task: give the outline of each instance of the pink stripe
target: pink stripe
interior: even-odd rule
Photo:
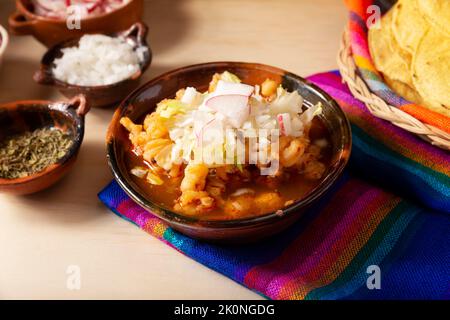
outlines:
[[[312,221],[306,232],[302,234],[290,244],[288,248],[275,260],[268,264],[252,268],[247,274],[244,281],[249,287],[254,287],[262,292],[268,292],[270,297],[275,297],[278,293],[279,288],[270,284],[277,279],[280,274],[287,274],[294,270],[299,263],[299,259],[315,254],[314,250],[319,244],[323,236],[332,233],[338,223],[349,223],[348,219],[349,215],[342,217],[336,214],[334,208],[339,208],[339,213],[344,214],[351,209],[353,205],[353,200],[359,197],[361,193],[367,192],[371,187],[358,180],[354,179],[347,182],[333,197],[326,207],[316,219]],[[267,291],[269,287],[271,291]]]
[[[435,168],[436,164],[442,166],[448,166],[449,162],[448,156],[444,151],[434,147],[402,129],[396,127],[388,122],[373,116],[367,109],[363,103],[353,97],[346,87],[341,82],[337,80],[333,83],[330,77],[325,76],[325,86],[322,82],[323,76],[321,74],[310,78],[309,79],[327,92],[338,101],[343,109],[349,117],[351,121],[362,122],[364,126],[358,125],[364,130],[370,129],[374,136],[381,134],[390,137],[392,147],[398,150],[401,149],[409,150],[404,154],[413,154],[410,158],[421,163],[426,166],[431,168]]]
[[[314,247],[315,249],[313,254],[305,256],[302,252],[299,256],[294,256],[295,261],[292,261],[292,272],[285,273],[271,281],[267,287],[267,291],[273,293],[275,297],[283,299],[288,297],[279,297],[280,290],[286,286],[293,285],[301,281],[303,276],[319,265],[324,255],[328,253],[339,239],[344,239],[343,235],[355,227],[356,221],[360,215],[372,215],[374,212],[365,212],[365,208],[371,204],[377,198],[385,193],[377,189],[368,190],[368,191],[361,195],[356,202],[352,203],[352,205],[348,210],[342,211],[345,215],[333,228],[330,233],[323,233],[319,231]],[[299,244],[297,244],[299,249],[303,247]],[[342,212],[338,208],[336,211]]]
[[[124,217],[125,217],[133,221],[141,228],[143,228],[150,217],[152,217],[146,210],[137,205],[129,198],[121,202],[117,207],[117,211],[124,215]]]
[[[352,48],[353,54],[355,54],[363,57],[369,60],[371,59],[366,39],[361,34],[357,33],[353,33],[351,34],[352,44]]]
[[[326,87],[334,88],[336,92],[342,92],[344,96],[346,90],[348,91],[347,86],[343,81],[339,74],[335,73],[328,72],[326,73],[321,73],[317,74],[307,77],[307,79],[323,89],[326,85]],[[327,91],[330,94],[329,92]]]

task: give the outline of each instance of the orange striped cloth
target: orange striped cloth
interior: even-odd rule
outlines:
[[[450,133],[450,118],[446,116],[428,109],[422,106],[413,103],[399,96],[390,89],[385,83],[381,75],[376,69],[371,57],[368,45],[368,32],[367,21],[374,14],[370,6],[377,5],[383,13],[388,10],[395,1],[383,0],[344,0],[350,12],[348,25],[352,52],[355,62],[360,74],[371,90],[373,92],[391,105],[395,106],[419,120],[423,122],[434,126],[446,132]]]

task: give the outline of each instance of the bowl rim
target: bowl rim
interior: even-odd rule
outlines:
[[[170,224],[181,227],[192,226],[200,226],[214,229],[244,227],[252,225],[269,223],[276,219],[280,219],[296,212],[310,205],[327,191],[341,175],[348,162],[351,153],[352,143],[351,127],[348,119],[338,103],[327,93],[316,85],[305,79],[295,74],[280,68],[258,63],[246,62],[224,61],[202,63],[181,67],[162,74],[152,79],[135,90],[124,99],[115,112],[108,128],[106,140],[107,144],[107,156],[108,164],[116,181],[132,200],[145,209]],[[128,180],[122,173],[116,157],[116,151],[115,140],[113,134],[114,127],[121,116],[124,109],[135,96],[158,82],[162,82],[169,77],[173,77],[182,72],[194,71],[210,67],[214,68],[225,68],[231,64],[246,69],[261,70],[265,70],[289,76],[309,87],[318,95],[332,105],[340,118],[343,120],[344,128],[344,145],[338,158],[336,167],[323,178],[317,186],[313,189],[303,198],[286,207],[258,216],[227,220],[209,220],[186,216],[159,205],[147,197],[142,196],[140,192],[136,191]]]
[[[2,57],[9,43],[9,35],[6,29],[1,25],[0,26],[0,38],[1,42],[0,47],[0,57]]]
[[[26,15],[33,18],[33,19],[47,22],[56,23],[60,23],[65,24],[67,20],[63,19],[60,19],[50,18],[35,14],[26,7],[23,2],[29,0],[16,0],[16,5],[19,11],[21,11]],[[117,8],[117,9],[107,13],[103,13],[98,15],[82,18],[81,21],[89,21],[103,18],[116,12],[124,9],[132,4],[134,2],[141,1],[143,0],[130,0],[130,1],[121,7]]]
[[[56,169],[65,165],[71,161],[77,154],[81,146],[84,136],[85,126],[84,115],[78,115],[77,112],[73,112],[73,117],[78,119],[80,124],[77,128],[77,131],[72,139],[74,143],[61,160],[48,166],[41,171],[21,178],[11,179],[0,178],[0,186],[8,186],[25,184],[38,179],[48,174]],[[29,108],[37,105],[46,107],[54,111],[59,112],[67,111],[71,114],[70,110],[71,105],[71,101],[61,101],[39,100],[19,100],[17,101],[9,102],[0,104],[0,109],[11,109],[18,105],[22,105]],[[60,107],[63,106],[64,110]]]
[[[123,34],[127,38],[133,38],[132,34],[127,35],[128,32],[135,28],[142,31],[142,33],[136,36],[136,42],[138,45],[146,47],[148,50],[148,59],[146,59],[137,71],[129,77],[118,82],[106,85],[90,86],[84,86],[72,84],[60,80],[55,77],[51,69],[51,65],[55,59],[52,55],[64,48],[69,44],[73,42],[79,42],[82,36],[79,36],[66,40],[54,45],[47,50],[42,57],[40,64],[40,69],[35,74],[33,78],[38,84],[50,85],[59,88],[81,90],[79,91],[104,90],[119,87],[130,81],[134,81],[142,77],[151,64],[153,54],[150,46],[146,40],[148,32],[148,26],[143,22],[135,22],[129,29],[108,34],[110,37],[118,37]],[[46,77],[42,80],[39,80],[40,77]],[[48,59],[51,63],[45,63]],[[46,79],[50,79],[48,84]]]

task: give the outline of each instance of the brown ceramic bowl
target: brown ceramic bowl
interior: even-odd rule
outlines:
[[[32,35],[39,41],[48,47],[52,46],[66,40],[81,36],[87,33],[114,33],[128,28],[136,22],[141,21],[144,3],[144,0],[131,0],[131,2],[116,10],[109,13],[86,18],[81,20],[81,29],[74,29],[70,30],[67,26],[65,19],[57,19],[40,16],[34,14],[33,6],[30,0],[16,0],[16,12],[9,17],[9,21],[10,31],[16,35]]]
[[[97,86],[79,86],[66,83],[55,78],[52,72],[54,65],[54,61],[62,56],[62,48],[77,46],[81,37],[66,41],[49,49],[42,58],[40,70],[35,73],[34,80],[40,84],[53,86],[59,89],[62,94],[69,98],[81,94],[85,95],[91,107],[102,107],[114,104],[122,100],[139,85],[140,78],[150,65],[152,58],[151,50],[146,41],[146,37],[149,29],[142,23],[136,23],[129,30],[110,35],[113,36],[124,36],[136,46],[144,46],[148,48],[148,54],[145,55],[145,59],[140,66],[140,70],[127,79],[113,84]]]
[[[13,179],[0,179],[0,192],[4,192],[14,194],[30,194],[44,189],[52,185],[62,178],[72,167],[75,162],[84,134],[84,116],[89,110],[86,100],[83,96],[78,96],[67,102],[36,101],[32,100],[12,102],[4,104],[0,104],[0,140],[8,136],[45,127],[54,127],[70,133],[73,138],[73,144],[64,157],[56,163],[37,173],[23,178]]]
[[[351,133],[349,124],[343,112],[335,101],[327,94],[316,86],[296,75],[274,67],[252,63],[228,62],[214,62],[185,67],[164,74],[150,81],[127,97],[116,111],[110,124],[107,136],[107,155],[110,167],[116,180],[123,189],[136,203],[165,221],[173,228],[189,236],[204,240],[236,243],[254,241],[274,234],[286,228],[298,219],[306,209],[319,199],[332,185],[341,174],[349,158],[351,147]],[[150,112],[154,111],[156,104],[164,98],[173,97],[178,89],[190,86],[196,87],[200,91],[206,91],[212,74],[227,70],[242,78],[243,83],[260,84],[267,78],[277,80],[289,91],[297,90],[304,98],[305,105],[313,105],[321,101],[323,108],[321,118],[331,133],[332,145],[332,154],[330,167],[318,186],[305,197],[284,209],[282,214],[274,212],[260,216],[235,220],[217,221],[209,221],[186,217],[154,203],[151,199],[133,180],[126,165],[126,157],[129,152],[128,133],[119,123],[120,117],[127,116],[132,120],[137,121]]]

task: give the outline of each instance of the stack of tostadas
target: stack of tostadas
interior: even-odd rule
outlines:
[[[450,0],[399,0],[381,19],[380,27],[372,26],[369,30],[369,45],[372,58],[377,69],[382,73],[386,83],[398,94],[408,100],[450,117]]]

